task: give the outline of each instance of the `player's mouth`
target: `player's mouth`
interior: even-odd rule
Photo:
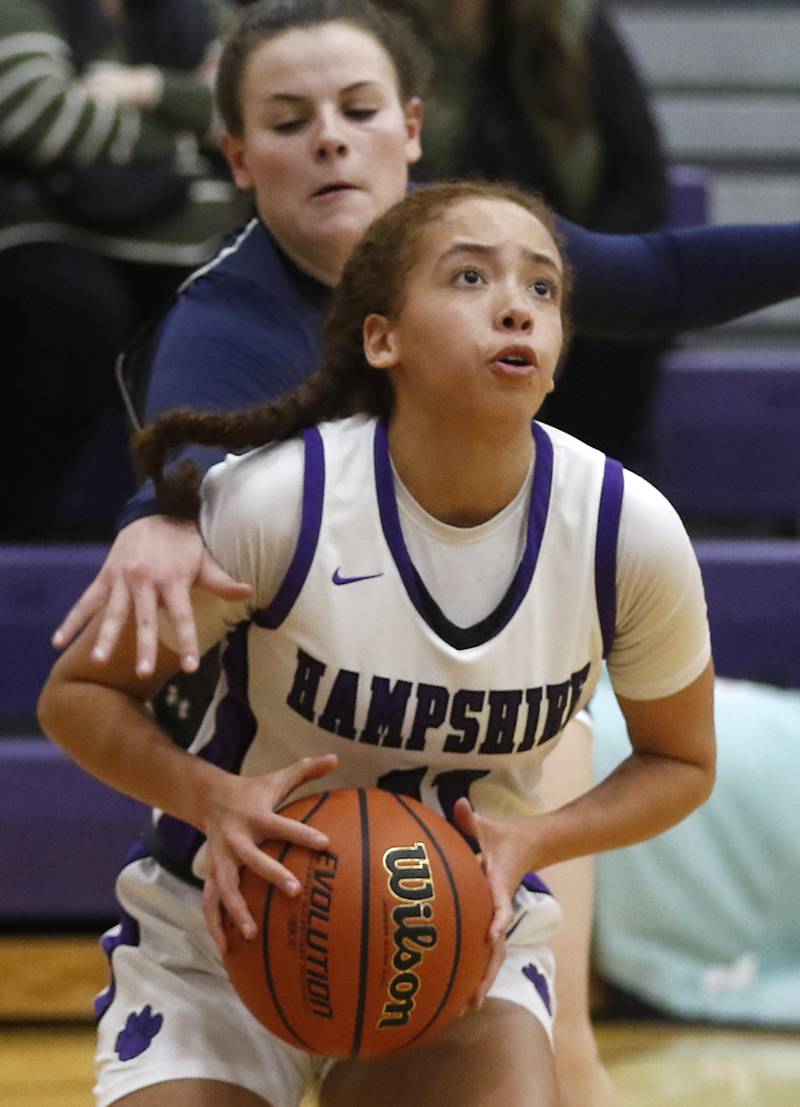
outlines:
[[[323,199],[329,197],[333,197],[356,191],[361,191],[358,187],[350,182],[341,180],[327,183],[311,194],[311,199]]]
[[[492,370],[499,375],[511,377],[526,377],[533,373],[538,366],[536,354],[532,347],[520,344],[515,344],[503,348],[490,359]]]

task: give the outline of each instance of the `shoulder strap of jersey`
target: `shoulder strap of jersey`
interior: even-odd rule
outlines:
[[[259,626],[269,629],[276,629],[287,617],[299,595],[310,569],[317,547],[322,517],[325,486],[325,456],[322,435],[316,426],[303,431],[305,461],[304,466],[303,499],[300,532],[293,557],[278,591],[268,606],[254,613],[253,619]]]
[[[624,488],[624,469],[618,461],[606,457],[598,514],[595,554],[595,581],[597,606],[603,642],[603,658],[607,657],[612,647],[616,632],[616,579],[618,534]]]

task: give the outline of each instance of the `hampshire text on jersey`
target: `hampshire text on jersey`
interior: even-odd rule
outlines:
[[[347,669],[338,669],[325,702],[319,695],[320,682],[330,666],[298,648],[294,678],[286,703],[299,715],[323,729],[343,737],[374,745],[417,751],[425,749],[427,732],[445,726],[450,728],[442,747],[444,753],[506,754],[523,752],[552,739],[564,726],[574,712],[590,670],[589,662],[564,680],[541,687],[484,690],[464,689],[453,691],[441,685],[397,679],[379,675],[366,676]],[[369,680],[369,698],[364,725],[359,727],[356,722],[359,687]]]

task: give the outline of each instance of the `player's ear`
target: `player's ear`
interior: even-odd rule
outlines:
[[[229,165],[232,175],[237,186],[244,191],[254,188],[254,182],[249,170],[245,153],[245,145],[243,140],[227,132],[223,132],[220,138],[220,147]]]
[[[388,317],[373,313],[366,318],[363,327],[363,340],[364,354],[368,364],[374,368],[387,370],[396,366],[399,361],[399,345],[393,322]]]
[[[404,114],[406,129],[406,157],[409,165],[416,163],[422,157],[421,135],[424,109],[422,100],[418,97],[412,97],[404,107]]]

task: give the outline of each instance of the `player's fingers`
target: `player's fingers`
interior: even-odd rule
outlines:
[[[149,582],[141,582],[135,586],[133,596],[136,625],[137,653],[136,674],[141,677],[148,677],[154,670],[158,646],[158,607],[155,590]]]
[[[493,916],[489,931],[489,938],[492,943],[497,942],[503,938],[512,924],[514,919],[512,899],[508,889],[509,878],[503,867],[492,860],[490,855],[485,864],[485,870],[492,900]]]
[[[338,761],[336,754],[326,754],[321,756],[303,758],[275,774],[277,786],[279,790],[277,803],[283,802],[296,788],[310,780],[317,779],[336,768]]]
[[[503,894],[502,897],[493,895],[495,909],[489,932],[489,939],[493,942],[501,940],[511,927],[514,917],[513,910],[507,895]]]
[[[227,949],[227,941],[223,921],[221,900],[216,880],[213,876],[208,876],[204,884],[202,905],[207,927],[221,956],[224,956]]]
[[[120,578],[114,582],[101,622],[94,647],[92,651],[92,659],[102,663],[110,657],[116,645],[123,627],[127,620],[130,609],[130,596],[126,583]]]
[[[250,842],[240,850],[240,857],[243,863],[258,876],[267,882],[276,886],[290,896],[296,895],[300,890],[300,885],[295,876],[275,858],[258,848],[254,843]]]
[[[499,941],[495,942],[487,969],[482,980],[468,1006],[476,1009],[480,1008],[493,984],[505,957],[505,941],[502,937]]]
[[[456,801],[453,810],[453,814],[454,820],[458,828],[464,832],[469,832],[474,833],[476,829],[475,813],[469,800],[465,797],[459,797]]]
[[[473,849],[482,849],[483,845],[481,839],[480,818],[474,810],[467,797],[460,797],[455,803],[453,811],[453,819],[457,828],[467,840]]]
[[[186,672],[195,672],[199,662],[199,649],[196,625],[188,586],[183,581],[171,585],[163,590],[164,603],[175,630],[182,669]]]
[[[239,867],[232,859],[227,858],[215,864],[216,887],[215,891],[233,923],[240,931],[245,939],[252,939],[256,933],[255,922],[239,887]]]
[[[269,839],[289,842],[311,850],[327,849],[330,840],[324,833],[297,820],[275,814],[270,818],[268,827],[265,827],[265,834]]]
[[[83,593],[54,632],[51,639],[52,645],[58,649],[65,647],[103,606],[108,598],[109,588],[102,574],[95,579],[92,583]]]
[[[206,551],[201,561],[196,584],[227,600],[243,600],[248,598],[252,592],[251,586],[243,582],[237,581],[226,572]]]

